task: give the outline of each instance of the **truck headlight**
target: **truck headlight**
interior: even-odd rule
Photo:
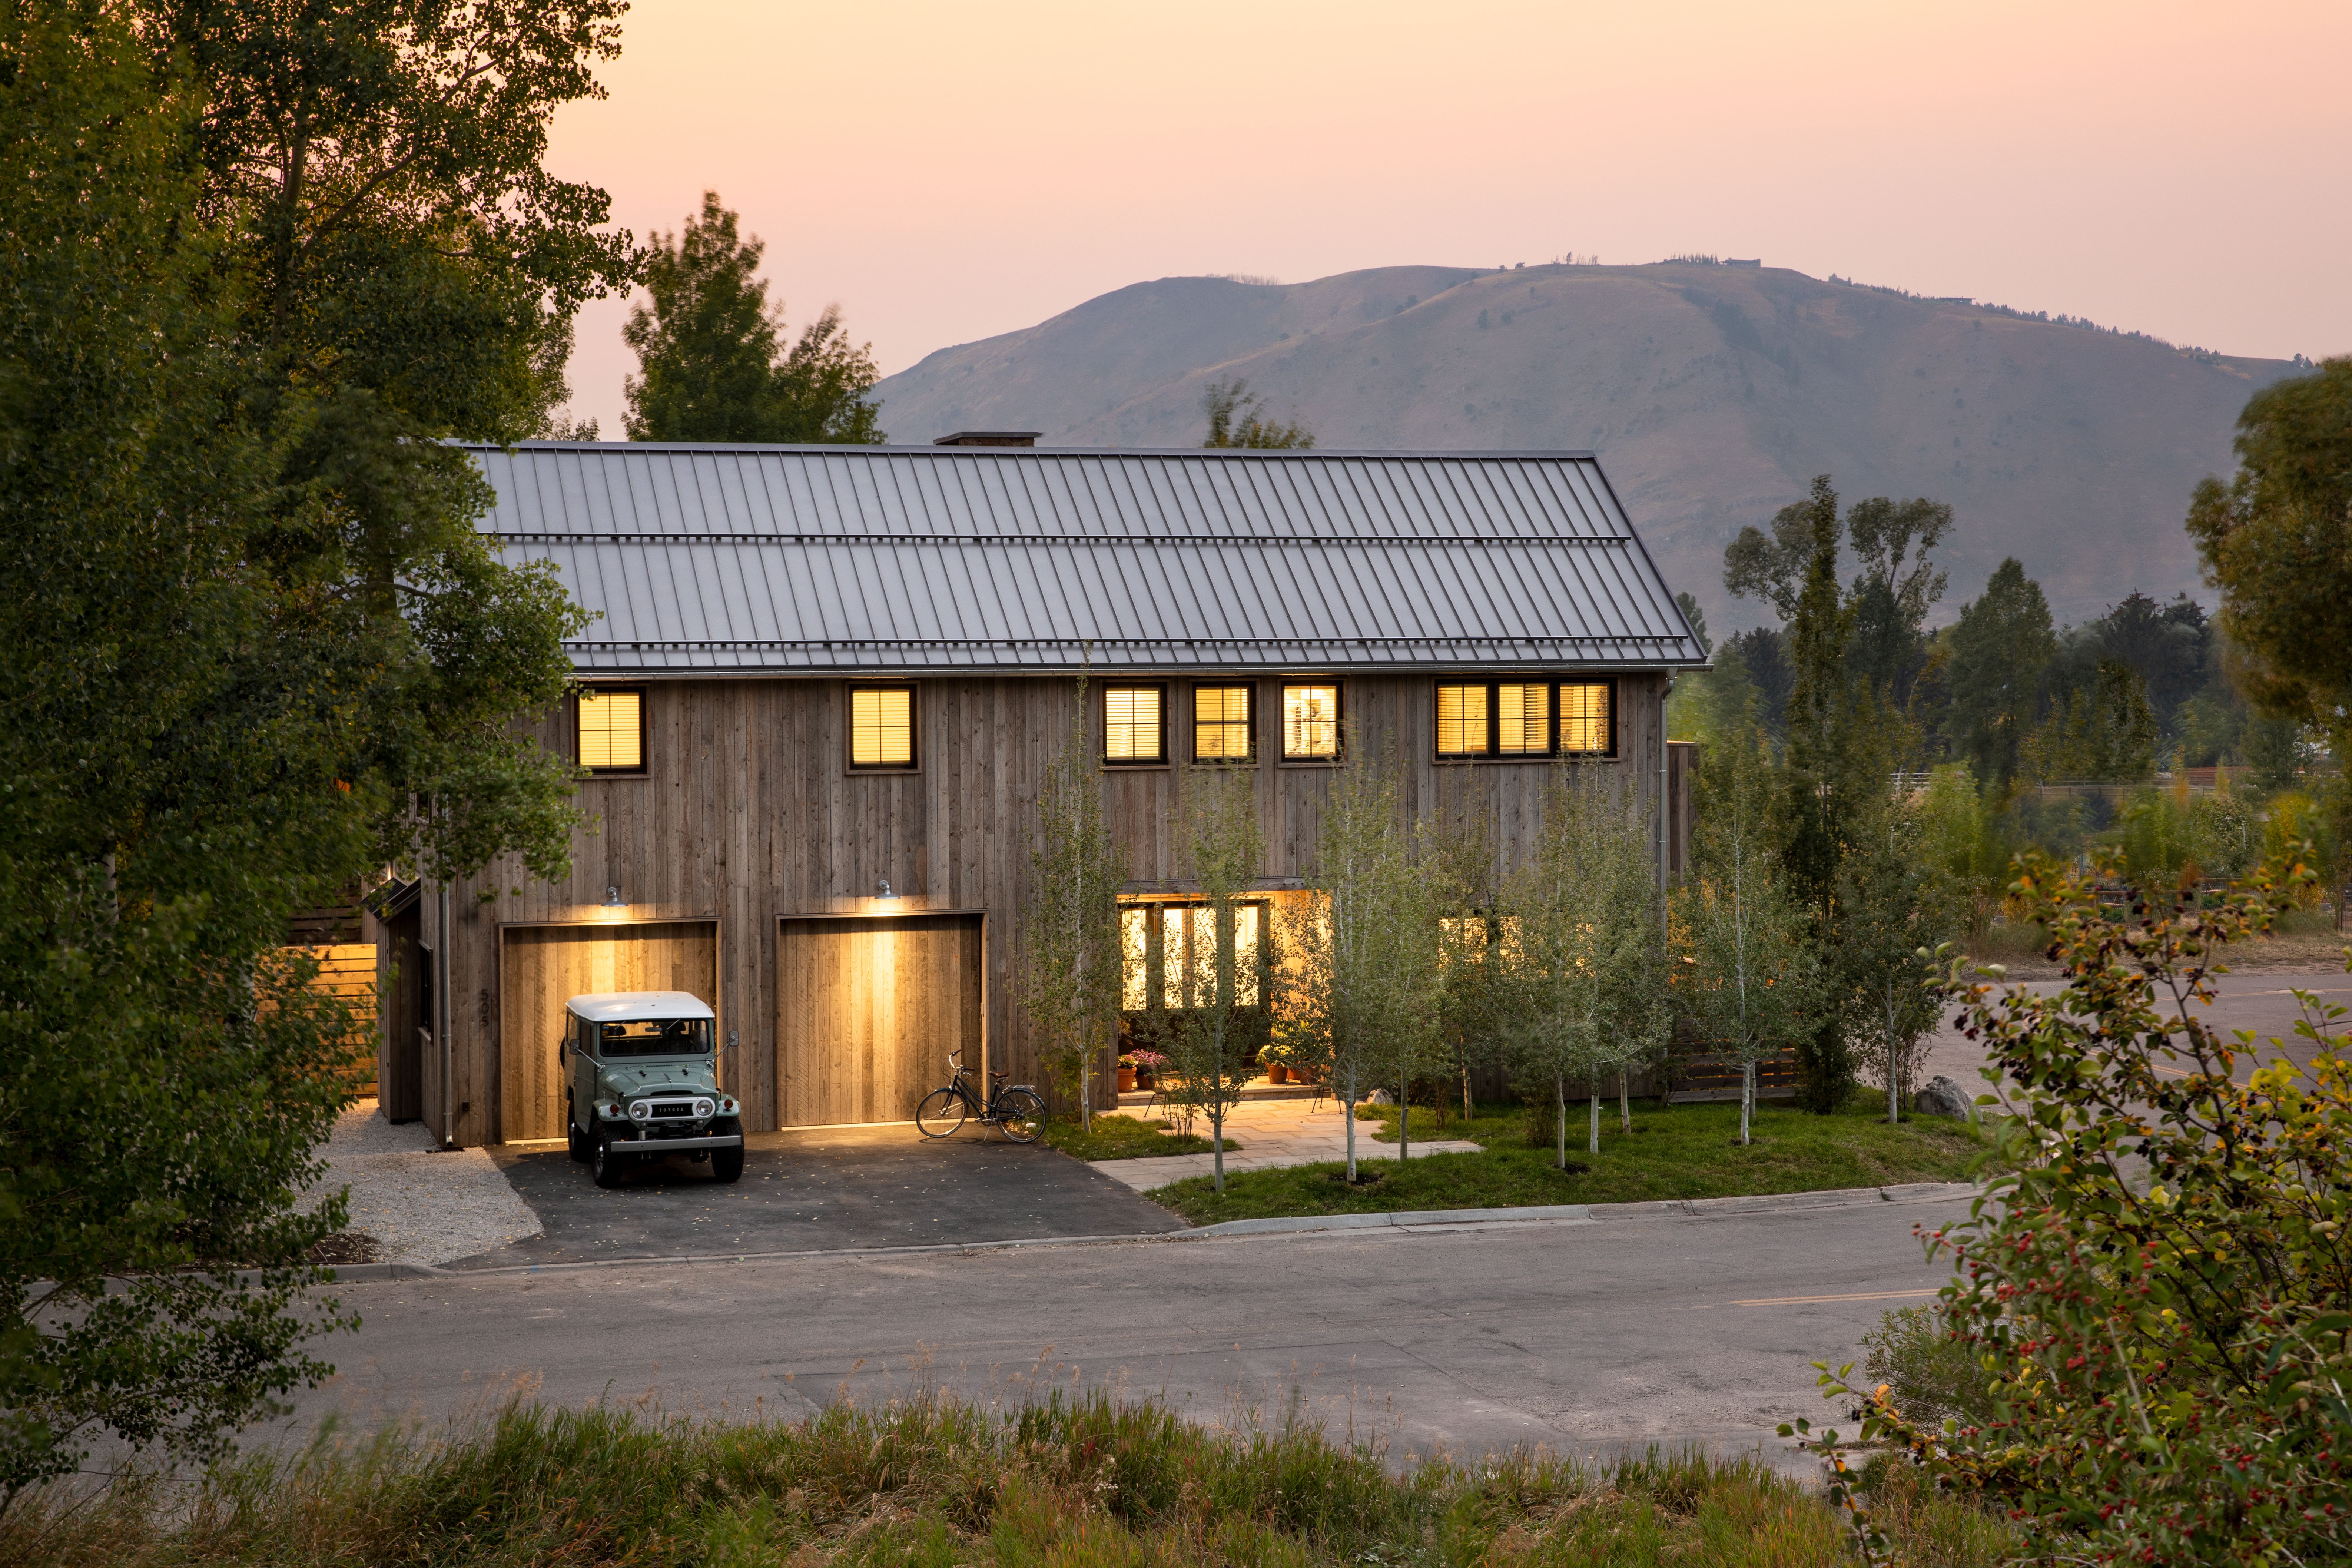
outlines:
[[[698,1099],[694,1101],[693,1109],[694,1114],[698,1119],[709,1119],[714,1112],[715,1109],[714,1102],[709,1099]]]
[[[628,1108],[628,1114],[632,1120],[640,1122],[646,1121],[651,1113],[651,1106],[649,1102],[641,1100],[631,1103]]]

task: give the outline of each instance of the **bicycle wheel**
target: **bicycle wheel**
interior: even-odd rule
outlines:
[[[965,1120],[967,1108],[965,1099],[952,1088],[943,1088],[933,1091],[919,1103],[915,1116],[919,1129],[924,1136],[936,1139],[945,1137],[956,1131]]]
[[[1045,1110],[1042,1100],[1031,1090],[1013,1089],[1004,1092],[998,1100],[998,1121],[1009,1140],[1022,1143],[1033,1142],[1039,1135],[1045,1126]]]

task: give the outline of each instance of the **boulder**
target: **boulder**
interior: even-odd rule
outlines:
[[[1974,1098],[1948,1076],[1937,1075],[1913,1095],[1913,1109],[1921,1114],[1972,1121],[1975,1113]]]
[[[1379,1106],[1394,1105],[1396,1101],[1394,1093],[1383,1088],[1374,1089],[1364,1103]]]

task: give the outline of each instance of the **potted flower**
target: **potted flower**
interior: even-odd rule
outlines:
[[[1288,1083],[1291,1078],[1290,1055],[1288,1047],[1278,1042],[1262,1047],[1258,1053],[1258,1061],[1266,1070],[1269,1083],[1276,1085]]]
[[[1137,1086],[1137,1063],[1133,1054],[1122,1054],[1117,1059],[1117,1082],[1118,1091],[1122,1093],[1133,1091]]]
[[[1146,1089],[1156,1089],[1159,1071],[1168,1065],[1169,1059],[1164,1054],[1144,1048],[1134,1052],[1127,1058],[1134,1064],[1136,1087]]]

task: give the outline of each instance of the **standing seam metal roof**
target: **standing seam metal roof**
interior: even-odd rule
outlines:
[[[469,448],[498,496],[481,528],[508,563],[551,562],[594,622],[567,647],[583,674],[1066,672],[1087,664],[1099,670],[1644,668],[1703,665],[1706,655],[1591,453],[1427,453],[528,443]]]

